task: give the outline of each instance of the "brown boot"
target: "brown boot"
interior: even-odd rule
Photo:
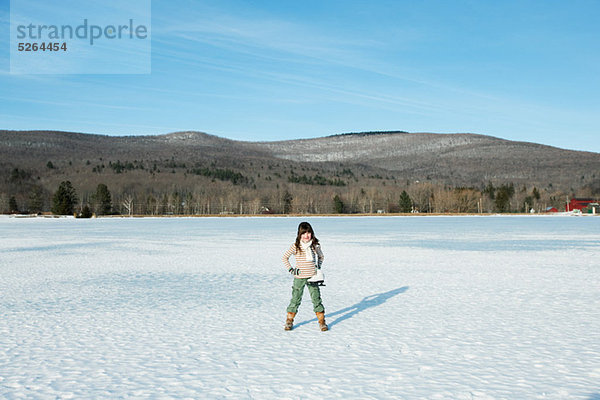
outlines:
[[[292,330],[293,326],[293,321],[296,314],[297,313],[292,313],[288,312],[287,315],[287,317],[284,328],[287,331]]]
[[[317,312],[316,315],[318,320],[319,326],[321,331],[327,331],[328,329],[328,327],[325,321],[325,316],[324,312]]]

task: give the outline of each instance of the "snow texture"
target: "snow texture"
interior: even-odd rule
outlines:
[[[314,227],[325,254],[326,287],[321,288],[330,332],[320,332],[306,292],[292,332],[282,330],[293,278],[285,271],[280,258],[294,239],[299,218],[94,219],[90,220],[0,218],[0,398],[36,398],[331,399],[600,399],[600,220],[596,217],[400,217],[306,218]]]

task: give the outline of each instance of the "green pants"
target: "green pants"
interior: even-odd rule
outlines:
[[[308,278],[293,278],[292,294],[292,298],[286,312],[297,313],[299,307],[301,303],[302,297],[304,291],[304,287],[308,286],[308,290],[313,304],[313,308],[314,312],[324,312],[324,307],[321,299],[319,286],[314,285],[307,285]]]

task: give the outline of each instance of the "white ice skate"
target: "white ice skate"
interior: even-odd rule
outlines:
[[[324,275],[321,269],[316,269],[316,274],[309,278],[307,282],[310,284],[318,286],[325,286],[324,281]]]

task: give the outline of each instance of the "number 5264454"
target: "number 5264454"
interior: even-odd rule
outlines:
[[[66,42],[58,43],[60,42],[51,42],[45,43],[43,42],[39,44],[37,43],[23,42],[25,43],[18,43],[18,51],[32,52],[43,51],[67,51],[67,46]]]

